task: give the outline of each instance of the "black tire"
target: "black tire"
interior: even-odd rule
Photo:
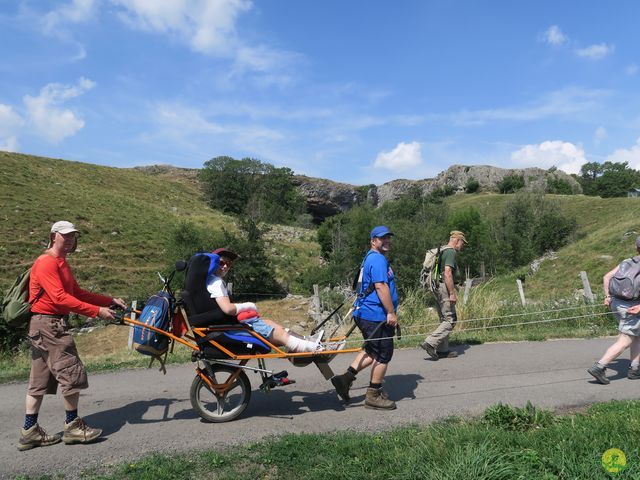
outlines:
[[[209,389],[208,385],[197,374],[192,383],[190,390],[190,399],[192,406],[199,416],[205,420],[210,422],[219,423],[230,421],[238,417],[247,408],[251,395],[251,386],[248,378],[245,372],[241,371],[231,388],[223,396],[219,396]],[[236,368],[220,365],[212,365],[212,369],[214,374],[214,383],[219,384],[226,382],[229,377],[238,370]]]

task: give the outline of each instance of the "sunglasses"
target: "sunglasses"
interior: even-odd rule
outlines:
[[[233,264],[231,263],[233,262],[221,259],[219,261],[220,266],[225,267],[229,267]]]

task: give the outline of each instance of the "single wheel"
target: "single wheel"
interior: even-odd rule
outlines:
[[[225,393],[217,393],[197,374],[190,388],[190,399],[192,406],[203,420],[219,423],[230,421],[238,417],[247,408],[251,395],[251,386],[245,371],[241,371]],[[225,384],[238,369],[221,365],[212,365],[213,375],[212,380],[214,384],[219,385]]]

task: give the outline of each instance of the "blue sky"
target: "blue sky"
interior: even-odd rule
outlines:
[[[640,169],[640,1],[473,1],[277,0],[257,2],[246,0],[115,0],[3,1],[0,9],[0,149],[121,167],[164,163],[195,168],[214,156],[252,157],[305,174],[356,184],[381,183],[397,178],[430,178],[453,164],[489,164],[503,167],[554,166],[574,174],[585,161],[625,161]]]

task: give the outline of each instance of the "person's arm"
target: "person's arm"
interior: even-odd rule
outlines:
[[[125,309],[127,307],[122,300],[88,291],[81,289],[74,278],[73,281],[73,295],[80,300],[91,304],[103,307],[108,307],[115,303]]]
[[[605,297],[604,300],[604,305],[609,306],[611,301],[611,297],[609,293],[609,284],[612,277],[618,272],[619,266],[616,266],[615,268],[605,274],[603,278],[603,288]]]
[[[396,326],[398,322],[394,307],[390,290],[388,285],[384,282],[375,282],[375,287],[376,293],[386,313],[386,323],[391,326]]]
[[[457,302],[457,293],[455,287],[454,281],[453,270],[449,265],[445,266],[443,277],[444,277],[444,282],[446,286],[449,297],[449,302]]]
[[[70,311],[84,315],[93,318],[98,316],[102,313],[106,315],[106,312],[101,312],[101,306],[85,302],[65,290],[60,274],[58,265],[54,257],[43,259],[37,270],[37,277],[39,285],[42,287],[54,306],[58,306]],[[108,315],[100,318],[110,318]]]

